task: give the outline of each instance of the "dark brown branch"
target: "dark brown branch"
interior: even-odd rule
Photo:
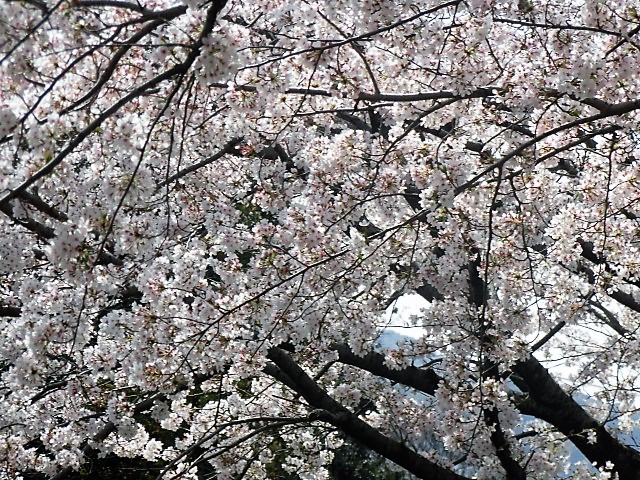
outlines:
[[[433,370],[410,367],[398,370],[389,369],[385,364],[384,355],[374,352],[370,352],[362,357],[355,355],[347,345],[334,345],[332,349],[338,353],[339,362],[360,368],[380,377],[389,379],[431,395],[435,393],[442,379]],[[491,440],[496,449],[496,454],[507,474],[507,479],[521,480],[526,478],[525,470],[512,456],[505,435],[500,426],[497,408],[488,408],[483,411],[488,424],[492,429]]]
[[[12,205],[8,202],[4,203],[0,203],[0,211],[6,215],[15,223],[25,228],[42,239],[49,240],[55,237],[54,229],[30,218],[17,218],[14,214]]]
[[[397,21],[374,30],[339,41],[329,42],[329,44],[316,47],[312,47],[292,52],[277,58],[265,60],[258,63],[246,66],[244,69],[249,69],[258,68],[275,61],[280,61],[298,55],[309,53],[320,52],[341,47],[357,41],[365,40],[385,32],[390,31],[400,26],[411,23],[424,16],[452,7],[457,7],[461,2],[461,0],[453,0],[435,6],[429,9],[417,13],[409,17]]]
[[[76,0],[71,3],[75,7],[87,8],[98,7],[109,7],[125,9],[131,10],[140,13],[144,11],[144,7],[140,4],[131,2],[115,0]]]
[[[396,94],[374,93],[361,93],[356,100],[361,101],[380,101],[403,102],[411,102],[429,100],[452,99],[460,99],[483,98],[495,95],[498,89],[490,88],[480,88],[466,95],[461,95],[451,91],[445,91],[427,92],[412,94]]]
[[[23,227],[36,235],[43,240],[51,240],[56,237],[54,228],[48,226],[31,218],[27,218],[23,219],[15,217],[13,214],[13,208],[10,203],[0,203],[0,211],[7,215],[14,223]],[[102,250],[98,255],[96,263],[102,265],[112,264],[117,265],[122,265],[122,260],[110,253]],[[54,209],[43,202],[43,205],[39,205],[44,209],[49,208]],[[61,212],[57,212],[58,215],[67,216]],[[46,208],[42,206],[46,204]],[[20,195],[22,198],[22,191]]]
[[[135,415],[141,413],[153,407],[156,401],[160,401],[164,398],[164,394],[156,394],[134,406],[133,413]],[[105,440],[109,435],[115,431],[117,427],[113,422],[108,421],[92,439],[93,442],[99,442]],[[62,480],[73,473],[73,467],[66,467],[50,478],[50,480]],[[85,456],[90,454],[93,449],[88,442],[80,449]]]
[[[513,457],[509,444],[500,423],[498,410],[495,406],[490,408],[483,408],[483,415],[487,426],[491,429],[490,439],[496,451],[496,455],[505,471],[507,480],[526,480],[527,477],[525,468],[519,464],[517,460]]]
[[[451,91],[445,91],[424,92],[412,94],[372,93],[361,93],[353,100],[358,101],[411,102],[429,100],[452,99],[460,99],[483,98],[495,95],[499,90],[495,88],[479,88],[468,94],[464,95],[457,94]],[[293,94],[317,96],[333,96],[332,92],[326,89],[312,88],[289,88],[284,91],[285,94]],[[257,91],[257,87],[250,85],[233,85],[233,89],[240,91],[253,92]],[[225,83],[213,83],[209,86],[214,87],[228,89],[229,85]]]
[[[604,257],[595,253],[593,243],[578,238],[578,243],[582,248],[582,257],[597,265],[604,265],[606,271],[612,274],[616,274],[615,268],[609,265]],[[635,311],[640,313],[640,302],[637,301],[632,294],[617,289],[612,291],[607,291],[607,295],[621,304]],[[592,284],[596,284],[596,275],[587,265],[580,265],[580,272],[586,273],[588,282]],[[623,278],[622,280],[636,287],[640,288],[640,283],[636,280],[628,278]]]
[[[203,436],[191,446],[184,450],[170,462],[164,466],[158,475],[155,480],[161,480],[165,478],[165,473],[193,453],[200,449],[203,444],[213,439],[230,426],[246,424],[250,424],[267,422],[267,424],[252,430],[247,434],[233,442],[220,448],[214,453],[197,461],[193,465],[200,463],[205,460],[209,460],[241,444],[260,433],[273,429],[279,428],[285,425],[308,423],[312,421],[309,417],[281,417],[259,416],[257,417],[245,418],[222,423],[212,432]],[[242,476],[237,478],[243,478]]]
[[[604,323],[613,329],[617,333],[622,336],[626,336],[629,332],[629,331],[623,327],[613,313],[599,302],[592,299],[594,298],[589,298],[588,302],[591,307],[590,311]]]
[[[21,308],[19,307],[14,306],[0,305],[0,317],[19,317],[21,313]]]
[[[328,90],[316,88],[289,88],[284,91],[285,94],[290,94],[316,96],[323,96],[330,97],[334,95]],[[251,92],[257,92],[257,87],[253,85],[241,85],[237,84],[233,85],[233,89],[238,91]],[[208,85],[212,87],[228,89],[230,84],[224,83],[215,82]]]
[[[622,40],[620,41],[605,53],[605,58],[627,42],[631,45],[633,45],[636,49],[640,50],[640,46],[635,42],[631,41],[631,37],[635,36],[636,34],[640,32],[640,25],[638,25],[624,35]]]
[[[597,130],[581,136],[575,140],[555,149],[548,153],[536,159],[536,164],[541,163],[546,160],[552,158],[561,153],[581,144],[585,144],[595,137],[601,135],[609,134],[621,129],[621,127],[614,125],[612,125],[605,128]]]
[[[304,398],[314,410],[309,418],[320,420],[331,424],[340,429],[368,448],[401,466],[419,478],[435,480],[461,480],[466,478],[436,464],[396,441],[382,434],[333,399],[310,378],[296,362],[282,349],[275,347],[269,350],[268,358],[275,363],[279,370],[274,372],[282,372],[286,375],[282,378],[275,377],[284,383],[290,383],[294,390]]]
[[[537,342],[530,348],[532,353],[538,350],[552,338],[557,333],[566,325],[566,321],[560,321],[541,339]]]
[[[355,355],[347,345],[341,344],[337,344],[332,347],[339,355],[338,360],[339,362],[360,368],[380,377],[388,379],[431,395],[435,393],[442,378],[429,368],[425,370],[413,367],[409,367],[402,369],[391,369],[386,366],[384,355],[374,352],[370,352],[362,357]]]
[[[640,303],[631,294],[624,292],[620,290],[616,290],[608,294],[608,296],[615,300],[619,303],[627,307],[636,312],[640,313]]]
[[[575,25],[567,23],[563,24],[543,23],[506,18],[494,18],[493,22],[517,25],[528,27],[545,29],[550,30],[564,30],[587,31],[606,34],[618,37],[623,35],[619,32],[612,31],[597,27],[593,27],[581,25]]]
[[[32,193],[28,191],[25,191],[20,194],[20,199],[28,203],[34,207],[41,212],[59,221],[64,222],[68,220],[67,215],[63,212],[45,202],[40,196],[35,193]]]
[[[584,105],[590,106],[596,109],[601,113],[610,116],[624,115],[640,108],[640,99],[623,102],[617,104],[608,102],[604,100],[594,97],[583,98],[577,95],[573,94],[568,95],[556,89],[544,89],[544,95],[555,98],[560,98],[566,95],[573,100]]]
[[[140,414],[152,408],[156,403],[166,399],[166,395],[162,393],[155,393],[146,399],[141,401],[135,405],[132,411],[133,416]],[[90,439],[94,442],[100,442],[104,440],[118,428],[113,422],[109,421]],[[73,467],[66,467],[50,478],[50,480],[61,480],[67,477],[73,473]],[[198,385],[212,378],[213,374],[205,374],[194,376],[194,384]],[[90,455],[94,450],[87,440],[80,450],[86,456]],[[185,384],[179,386],[176,391],[182,391],[190,387]]]
[[[52,8],[44,12],[42,19],[29,30],[19,41],[15,43],[1,59],[0,57],[0,65],[16,52],[20,46],[24,43],[44,24],[49,20],[51,15],[64,3],[64,0],[59,0]]]
[[[86,8],[107,7],[124,9],[139,13],[146,19],[153,19],[170,20],[187,12],[187,8],[185,5],[180,5],[163,10],[154,11],[144,7],[139,3],[115,0],[74,0],[72,5],[77,8]]]
[[[595,252],[593,242],[585,240],[579,237],[577,241],[582,249],[581,254],[582,257],[597,265],[604,265],[607,272],[618,275],[617,274],[615,267],[610,265],[604,256]],[[624,282],[640,288],[640,281],[630,278],[623,278]]]
[[[618,473],[620,480],[637,480],[640,469],[640,452],[630,448],[611,435],[602,424],[597,421],[590,415],[569,395],[564,391],[535,357],[531,356],[526,360],[519,362],[511,368],[516,373],[526,382],[516,382],[520,388],[525,390],[529,397],[517,404],[521,413],[535,416],[544,420],[551,424],[566,436],[588,459],[599,467],[610,461],[615,465],[614,471]],[[587,433],[591,431],[596,434],[595,442],[589,441]]]
[[[638,480],[629,472],[640,472],[640,453],[626,446],[616,439],[563,390],[537,359],[531,357],[527,360],[518,362],[511,370],[517,374],[510,377],[526,395],[518,401],[516,406],[522,414],[534,416],[547,422],[555,427],[567,437],[590,461],[602,466],[608,461],[614,462],[620,475],[620,480]],[[370,353],[361,358],[354,355],[346,345],[336,345],[332,348],[339,353],[339,362],[355,366],[378,376],[413,388],[433,396],[441,379],[435,372],[414,367],[408,367],[398,370],[392,370],[385,366],[382,354]],[[594,428],[598,438],[595,444],[589,444],[585,433]]]
[[[579,100],[580,102],[593,107],[600,111],[600,112],[609,116],[613,116],[624,115],[640,108],[640,99],[614,104],[595,98],[588,98]]]
[[[184,64],[180,64],[137,87],[106,110],[82,130],[51,160],[20,185],[8,191],[10,192],[0,199],[0,208],[7,204],[11,200],[19,196],[25,191],[38,181],[47,176],[92,133],[101,126],[103,122],[110,118],[125,105],[137,97],[143,95],[146,91],[160,83],[174,76],[184,72],[188,67]]]
[[[234,153],[236,147],[241,143],[242,139],[239,137],[228,142],[222,149],[211,156],[195,164],[181,170],[168,178],[159,184],[159,188],[172,183],[181,178],[201,168],[214,162],[227,154]]]

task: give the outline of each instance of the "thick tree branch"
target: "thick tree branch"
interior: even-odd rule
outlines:
[[[144,19],[159,19],[167,21],[184,14],[187,10],[186,5],[179,5],[163,10],[152,10],[142,6],[141,3],[116,0],[73,0],[72,5],[77,8],[115,8],[133,11],[141,14]]]
[[[521,361],[513,366],[512,370],[522,378],[525,383],[517,382],[518,386],[525,389],[528,398],[517,405],[523,414],[532,415],[542,419],[551,424],[564,434],[591,462],[595,462],[597,466],[604,466],[609,461],[613,463],[620,480],[637,480],[640,469],[640,452],[625,445],[611,435],[604,426],[587,413],[573,398],[564,391],[535,357],[531,356],[527,360]],[[589,431],[596,433],[595,442],[590,441],[587,434]]]
[[[0,305],[0,317],[19,317],[21,313],[21,308],[16,306]]]
[[[623,35],[619,32],[613,31],[598,27],[594,27],[582,25],[577,25],[566,23],[559,24],[551,23],[545,23],[530,21],[508,18],[502,18],[498,17],[493,19],[494,22],[499,23],[511,24],[516,25],[534,28],[539,28],[545,30],[567,30],[584,31],[607,34],[617,37],[621,37]]]
[[[519,362],[511,369],[518,375],[511,378],[526,394],[525,398],[519,400],[516,406],[522,414],[534,416],[551,424],[564,434],[591,461],[603,467],[608,460],[615,464],[621,480],[638,480],[629,472],[640,472],[640,453],[628,447],[615,438],[563,390],[544,367],[532,356],[527,360]],[[333,349],[338,352],[339,362],[355,366],[378,376],[413,388],[426,394],[433,395],[442,379],[432,370],[426,370],[410,366],[399,370],[392,370],[386,367],[383,355],[372,352],[362,357],[355,356],[347,345],[334,345]],[[586,434],[590,429],[597,433],[597,441],[592,444],[588,442]]]
[[[566,325],[566,321],[560,321],[541,339],[533,345],[531,346],[530,350],[532,353],[538,350],[544,345],[552,338]]]
[[[483,409],[483,415],[487,425],[491,430],[490,439],[496,451],[496,455],[505,471],[507,480],[526,480],[527,477],[525,468],[513,457],[510,446],[500,423],[498,409],[494,407]]]
[[[340,429],[368,448],[401,466],[419,478],[435,480],[461,480],[465,478],[428,460],[402,444],[384,435],[359,418],[333,399],[312,380],[303,370],[284,350],[274,347],[269,350],[268,357],[286,375],[285,379],[276,377],[280,381],[293,383],[297,393],[303,396],[310,406],[318,410],[314,418],[327,422]]]
[[[68,221],[68,216],[63,212],[45,202],[37,193],[32,193],[28,191],[25,191],[20,194],[19,198],[24,201],[28,203],[41,212],[59,221],[64,222]]]
[[[357,98],[358,101],[379,101],[402,102],[411,102],[429,100],[452,99],[460,99],[483,98],[495,95],[499,89],[489,87],[477,89],[467,94],[458,94],[452,91],[441,91],[417,93],[413,94],[371,93],[361,93]]]
[[[8,202],[0,203],[0,210],[16,224],[21,226],[45,240],[49,240],[55,237],[54,229],[37,221],[30,218],[19,218],[14,215],[13,210],[13,206]]]
[[[338,360],[339,362],[360,368],[373,374],[416,389],[425,393],[432,395],[435,393],[442,378],[430,369],[421,369],[413,367],[409,367],[402,369],[391,369],[386,366],[385,357],[381,353],[371,352],[362,357],[355,355],[347,345],[343,344],[336,344],[331,348],[339,354]]]
[[[640,108],[640,100],[629,101],[617,104],[611,104],[598,99],[584,99],[579,101],[594,107],[601,112],[600,113],[586,117],[576,119],[537,135],[529,141],[525,142],[500,158],[467,181],[455,188],[454,192],[456,196],[471,187],[475,186],[477,182],[487,174],[497,168],[501,167],[507,162],[513,158],[521,154],[541,141],[549,137],[576,127],[611,117],[620,116],[634,111]],[[585,139],[577,143],[582,143],[588,139]]]
[[[595,98],[588,98],[584,99],[579,99],[580,102],[593,107],[600,111],[600,112],[609,116],[617,116],[626,114],[638,109],[640,109],[640,99],[614,104]]]

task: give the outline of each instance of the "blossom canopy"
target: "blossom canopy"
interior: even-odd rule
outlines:
[[[0,478],[92,478],[104,458],[144,467],[157,479],[332,478],[342,442],[356,442],[389,462],[379,467],[430,479],[636,479],[640,468],[640,251],[640,15],[634,1],[566,0],[375,0],[330,2],[277,0],[25,0],[0,2],[0,433]],[[398,302],[419,294],[425,306],[409,316],[396,313]],[[408,326],[419,327],[395,341],[389,333]]]

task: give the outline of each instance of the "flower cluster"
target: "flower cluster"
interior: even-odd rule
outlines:
[[[0,337],[0,479],[83,471],[86,460],[137,458],[166,478],[330,478],[352,439],[381,452],[417,477],[508,478],[635,478],[640,452],[624,443],[638,431],[640,328],[640,102],[637,7],[630,1],[438,1],[432,0],[297,2],[282,0],[103,2],[0,2]],[[389,312],[412,293],[424,301],[408,318]]]

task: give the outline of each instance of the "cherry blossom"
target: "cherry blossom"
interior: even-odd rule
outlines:
[[[637,478],[640,387],[639,161],[640,151],[639,13],[633,2],[456,0],[289,2],[282,0],[222,1],[27,0],[0,4],[0,329],[0,478],[66,478],[104,461],[139,462],[160,478],[272,478],[275,470],[303,479],[331,478],[336,457],[352,440],[380,456],[391,468],[420,478],[469,479]],[[429,305],[405,319],[391,312],[413,293]],[[409,325],[420,333],[391,343],[388,332]]]

